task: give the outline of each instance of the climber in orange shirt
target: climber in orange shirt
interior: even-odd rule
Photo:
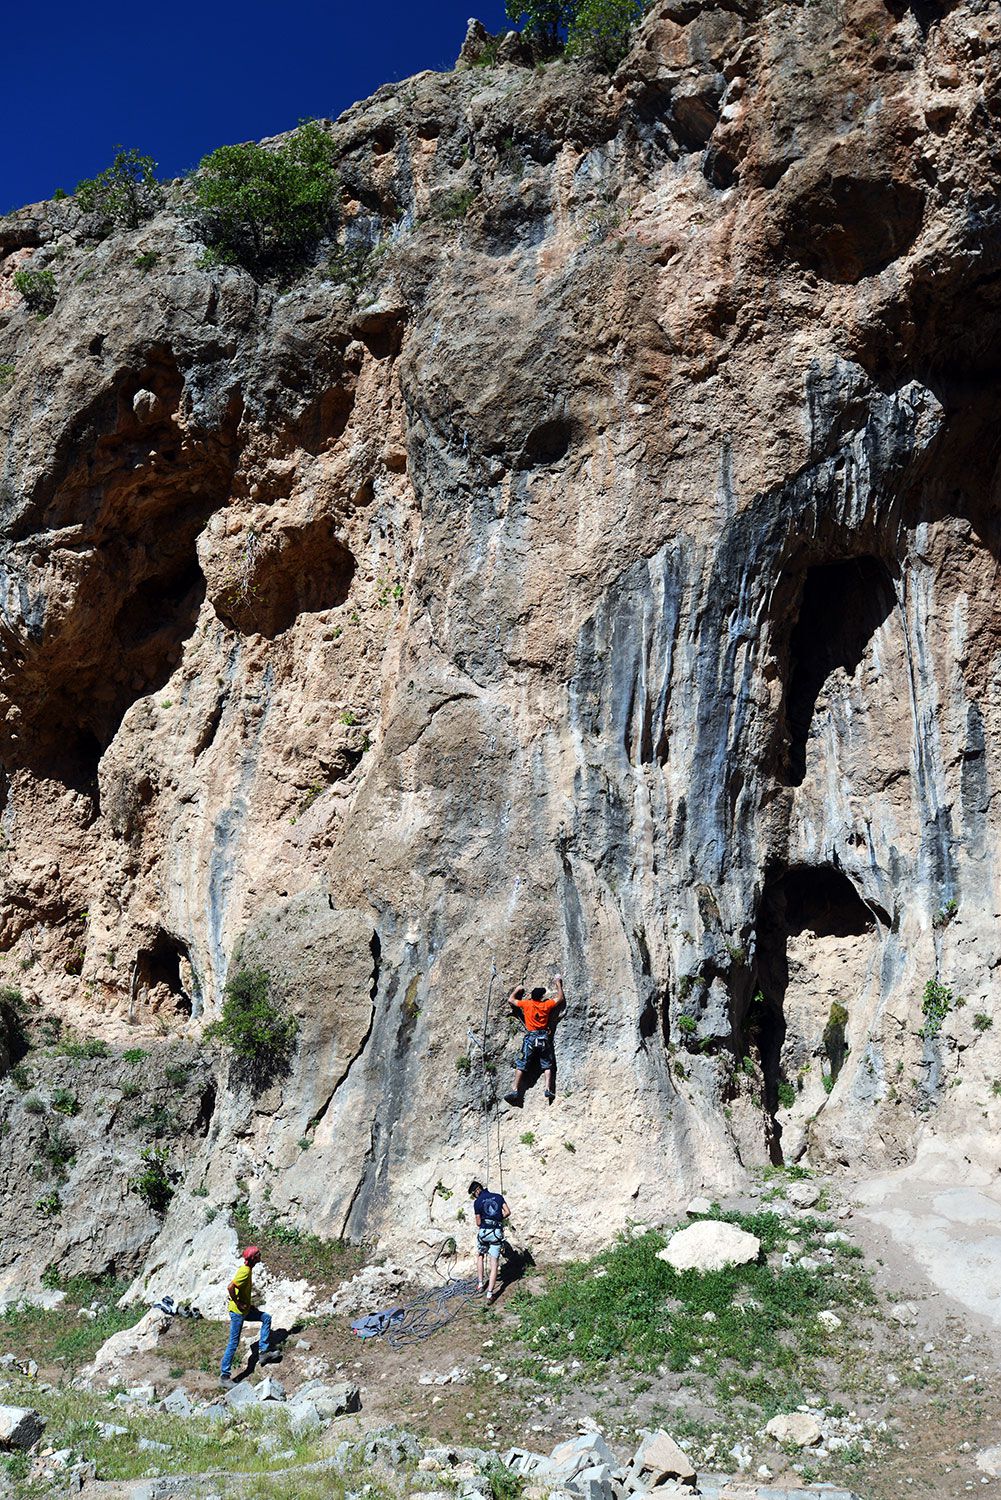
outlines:
[[[524,985],[514,989],[508,999],[509,1006],[519,1015],[526,1029],[516,1066],[513,1089],[504,1096],[506,1102],[518,1108],[523,1107],[526,1071],[530,1068],[546,1072],[545,1098],[551,1103],[555,1097],[555,1069],[554,1033],[556,1025],[563,1015],[567,1004],[560,973],[554,977],[555,996],[548,996],[544,986],[533,989],[527,997]]]

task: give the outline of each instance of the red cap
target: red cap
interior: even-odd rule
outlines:
[[[255,1256],[259,1256],[261,1252],[256,1245],[249,1245],[242,1251],[242,1258],[246,1261]]]

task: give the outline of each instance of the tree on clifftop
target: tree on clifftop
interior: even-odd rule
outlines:
[[[542,58],[554,57],[565,45],[567,55],[580,58],[607,72],[613,71],[627,51],[632,27],[643,13],[642,0],[506,0],[506,15],[516,25],[521,25],[523,32],[530,40],[537,55]]]
[[[223,260],[238,263],[255,275],[287,275],[306,263],[322,236],[334,227],[334,211],[339,189],[334,142],[317,122],[307,122],[299,126],[281,146],[265,146],[254,143],[220,147],[202,160],[193,182],[195,201],[203,211],[202,229],[207,242]]]

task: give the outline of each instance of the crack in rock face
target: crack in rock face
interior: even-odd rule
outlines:
[[[304,1229],[428,1257],[456,1233],[456,1203],[470,1177],[518,1176],[528,1133],[537,1147],[518,1228],[544,1254],[580,1254],[700,1191],[728,1191],[768,1161],[891,1170],[929,1141],[997,1125],[994,948],[997,872],[998,402],[1001,15],[981,2],[772,6],[657,0],[610,79],[558,60],[537,69],[515,39],[486,67],[474,32],[455,71],[394,83],[327,125],[339,162],[336,225],[288,285],[209,261],[184,203],[169,194],[151,221],[98,239],[72,199],[33,205],[0,222],[0,942],[22,995],[26,1042],[5,1026],[3,1103],[26,1143],[37,1135],[9,1072],[47,1025],[106,1045],[116,1107],[128,1112],[126,1052],[192,1048],[210,1061],[168,1149],[179,1180],[162,1243],[182,1243],[204,1192],[230,1205],[236,1178],[255,1223],[279,1211]],[[126,1187],[145,1141],[137,1135],[110,1165],[91,1100],[55,1217],[37,1222],[26,1255],[0,1236],[0,1284],[13,1295],[69,1247],[81,1273],[108,1260],[63,1227],[102,1173],[101,1204],[119,1202],[117,1266],[137,1274],[162,1223]],[[558,1100],[528,1089],[522,1114],[498,1112],[516,1052],[502,996],[562,972],[570,1002],[557,1033]],[[245,970],[261,971],[296,1040],[271,1079],[253,1078],[205,1034]],[[17,270],[53,270],[56,305],[40,319],[16,289]]]

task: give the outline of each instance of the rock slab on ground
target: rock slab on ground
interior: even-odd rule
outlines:
[[[38,1441],[45,1429],[46,1422],[39,1412],[29,1408],[3,1405],[0,1409],[0,1447],[7,1449],[28,1450]]]
[[[761,1243],[758,1238],[734,1225],[719,1220],[702,1220],[675,1233],[665,1248],[657,1256],[679,1271],[694,1269],[703,1273],[720,1270],[730,1266],[754,1262],[760,1257]]]

